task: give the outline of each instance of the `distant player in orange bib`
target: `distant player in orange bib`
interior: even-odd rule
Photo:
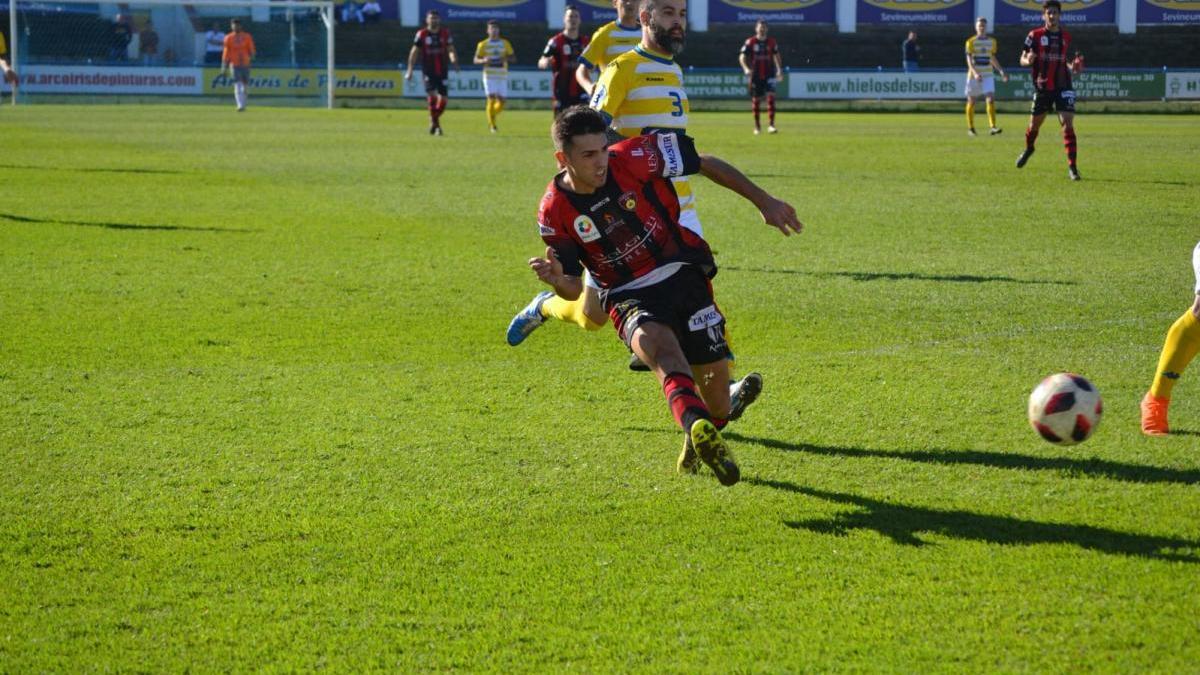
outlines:
[[[245,31],[240,20],[235,18],[231,20],[231,33],[225,36],[222,57],[222,74],[226,74],[231,67],[234,81],[234,94],[238,112],[245,111],[247,96],[246,89],[249,79],[251,61],[257,55],[253,39],[249,33]]]

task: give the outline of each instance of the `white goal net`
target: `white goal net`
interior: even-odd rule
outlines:
[[[235,18],[252,37],[257,51],[250,70],[249,93],[255,104],[321,105],[332,107],[335,84],[333,68],[333,9],[331,1],[248,0],[240,2],[154,0],[117,4],[59,0],[37,1],[8,0],[3,16],[10,63],[21,76],[13,100],[18,103],[58,100],[75,101],[133,99],[150,102],[232,100],[233,78],[221,70],[221,44]]]

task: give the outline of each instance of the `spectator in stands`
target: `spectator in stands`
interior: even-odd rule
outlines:
[[[380,20],[382,13],[382,9],[378,0],[367,0],[362,6],[362,15],[367,23],[374,23]]]
[[[129,46],[132,41],[134,31],[127,16],[123,14],[117,14],[112,25],[109,59],[113,61],[123,61],[127,59]]]
[[[220,65],[224,46],[225,33],[221,29],[219,23],[214,22],[205,34],[205,64]]]
[[[910,31],[902,46],[902,63],[904,72],[915,72],[919,70],[920,47],[917,43],[917,35],[915,31]]]
[[[142,29],[139,34],[139,50],[142,64],[147,66],[153,65],[157,62],[158,54],[159,36],[154,29],[152,21],[147,18]]]
[[[364,15],[358,3],[354,0],[346,0],[343,4],[341,10],[341,23],[349,23],[353,21],[359,23],[364,23]]]

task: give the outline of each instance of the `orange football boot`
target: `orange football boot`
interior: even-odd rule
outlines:
[[[1147,392],[1140,404],[1141,414],[1141,426],[1144,434],[1152,436],[1161,436],[1168,435],[1169,431],[1167,415],[1169,399],[1154,396]]]

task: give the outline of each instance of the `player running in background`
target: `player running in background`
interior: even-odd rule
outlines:
[[[580,56],[591,40],[588,36],[580,34],[581,16],[575,5],[567,5],[564,12],[564,30],[550,38],[537,64],[539,69],[548,69],[552,71],[553,109],[556,117],[564,110],[573,105],[587,103],[588,93],[576,77]]]
[[[8,83],[12,87],[13,95],[13,99],[15,102],[19,78],[16,72],[11,66],[7,58],[7,46],[3,34],[0,32],[0,70],[3,74],[4,81]]]
[[[1193,264],[1195,276],[1195,295],[1193,305],[1169,328],[1151,387],[1141,402],[1141,424],[1143,433],[1154,436],[1167,435],[1169,431],[1167,414],[1173,388],[1184,371],[1200,350],[1200,243],[1193,249]]]
[[[222,74],[226,74],[232,66],[232,76],[234,80],[234,91],[237,112],[244,112],[247,102],[247,87],[249,80],[251,62],[256,55],[255,45],[252,36],[244,30],[241,21],[235,18],[231,20],[231,32],[224,37],[222,57]]]
[[[493,19],[487,22],[488,37],[478,43],[473,62],[478,65],[483,65],[483,81],[486,98],[486,114],[490,131],[495,134],[498,130],[496,121],[505,104],[508,91],[508,64],[516,61],[513,50],[508,40],[500,37],[499,21]]]
[[[766,97],[768,109],[768,133],[776,133],[775,120],[775,81],[782,77],[783,67],[780,53],[774,38],[768,37],[768,26],[766,20],[758,19],[755,28],[755,34],[744,42],[739,53],[739,62],[748,80],[754,120],[754,135],[761,134],[760,115],[760,99]]]
[[[441,26],[438,10],[428,10],[426,17],[426,26],[416,33],[413,46],[410,50],[405,77],[406,81],[411,79],[418,55],[422,58],[422,71],[431,123],[429,134],[443,135],[440,118],[444,111],[448,100],[448,91],[445,80],[448,75],[449,64],[453,64],[457,73],[459,67],[452,36],[447,28]]]
[[[1006,83],[1009,78],[996,58],[996,44],[994,38],[987,34],[987,18],[978,17],[975,24],[976,34],[966,41],[965,48],[968,71],[965,89],[968,136],[976,136],[974,121],[975,109],[975,99],[980,96],[985,96],[990,135],[997,135],[1003,131],[997,124],[995,104],[995,88],[994,73],[999,72]]]
[[[558,296],[574,298],[583,292],[582,272],[587,269],[622,340],[649,365],[658,378],[674,419],[685,432],[684,450],[676,466],[681,473],[696,471],[701,460],[710,467],[723,485],[734,485],[741,472],[720,434],[730,410],[728,382],[728,349],[724,336],[724,319],[713,299],[710,281],[717,269],[707,242],[679,222],[680,202],[669,178],[698,172],[747,199],[759,209],[764,221],[788,235],[803,228],[792,207],[765,192],[732,166],[710,155],[698,155],[690,138],[679,132],[654,133],[629,139],[608,147],[608,119],[596,111],[581,106],[569,109],[555,121],[552,132],[560,171],[547,187],[538,212],[539,234],[547,245],[545,257],[528,261],[540,280],[552,286]]]
[[[1076,95],[1072,87],[1071,75],[1078,72],[1080,63],[1078,59],[1068,62],[1067,58],[1071,45],[1071,36],[1060,27],[1061,7],[1059,0],[1047,0],[1043,5],[1044,26],[1031,31],[1026,38],[1020,60],[1021,65],[1030,67],[1035,90],[1030,120],[1026,133],[1026,147],[1016,162],[1017,169],[1023,167],[1034,152],[1036,138],[1047,113],[1053,110],[1057,111],[1062,129],[1064,145],[1068,160],[1068,170],[1071,180],[1080,180],[1076,159],[1077,144],[1073,121]]]
[[[594,85],[591,75],[592,70],[603,71],[607,64],[620,55],[631,50],[639,44],[642,38],[641,28],[638,23],[638,0],[613,0],[613,6],[618,15],[616,21],[604,25],[593,33],[589,43],[580,58],[576,73],[577,80],[590,96]]]

